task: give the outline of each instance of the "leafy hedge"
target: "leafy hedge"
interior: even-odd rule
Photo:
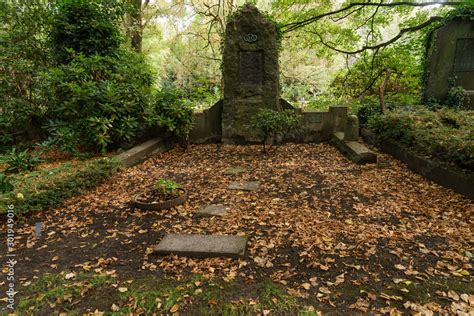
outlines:
[[[9,178],[14,188],[12,192],[0,195],[0,213],[6,212],[6,205],[11,204],[15,205],[15,209],[21,214],[42,210],[48,207],[54,207],[62,204],[64,199],[80,193],[85,189],[93,187],[118,170],[120,164],[117,160],[109,158],[99,158],[84,162],[70,162],[62,164],[54,168],[44,169],[32,172],[13,175]]]
[[[43,85],[44,99],[48,101],[50,109],[47,114],[48,122],[45,126],[51,136],[58,142],[62,142],[61,147],[78,145],[82,145],[88,149],[98,149],[103,152],[110,148],[119,146],[123,143],[132,140],[143,129],[144,123],[145,110],[148,106],[153,77],[149,68],[141,56],[133,52],[122,50],[114,57],[94,55],[87,57],[80,55],[76,56],[70,63],[51,68],[43,76]]]
[[[422,155],[430,157],[442,162],[451,163],[468,170],[474,171],[474,111],[463,111],[448,109],[439,109],[435,111],[431,111],[425,108],[418,108],[413,111],[396,110],[388,112],[384,115],[374,115],[369,120],[368,126],[377,133],[382,140],[389,141],[393,141],[411,149]]]

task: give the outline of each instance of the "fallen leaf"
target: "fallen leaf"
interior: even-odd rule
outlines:
[[[400,264],[396,264],[395,267],[396,269],[401,270],[406,270],[406,267]]]
[[[309,290],[311,286],[309,283],[304,283],[301,285],[305,290]]]
[[[179,309],[179,305],[176,304],[172,306],[169,311],[171,313],[176,313]]]

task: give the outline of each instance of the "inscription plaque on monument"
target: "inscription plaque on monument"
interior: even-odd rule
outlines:
[[[259,85],[263,84],[263,51],[240,51],[240,82],[246,84],[255,84]]]
[[[454,69],[457,71],[474,71],[474,38],[464,38],[462,39],[458,39],[457,42],[455,56],[455,62]]]

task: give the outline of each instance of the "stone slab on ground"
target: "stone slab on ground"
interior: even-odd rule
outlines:
[[[186,234],[167,234],[154,249],[154,253],[162,255],[174,254],[176,255],[200,258],[215,257],[221,257],[240,258],[244,256],[247,242],[247,238],[241,236],[219,235],[208,235]]]
[[[260,182],[258,181],[251,181],[247,182],[243,181],[241,182],[231,182],[228,188],[231,190],[253,191],[257,191],[259,190]]]
[[[196,211],[196,215],[204,217],[207,216],[222,216],[226,214],[230,209],[229,207],[222,205],[208,205]]]
[[[340,132],[333,133],[333,138],[332,142],[340,151],[353,161],[358,164],[375,163],[377,162],[377,158],[376,154],[369,150],[366,146],[359,142],[353,141],[344,141],[344,133]]]
[[[226,169],[224,172],[225,175],[238,175],[242,173],[247,172],[247,169],[240,167],[233,167]]]

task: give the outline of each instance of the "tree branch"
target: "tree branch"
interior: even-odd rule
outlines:
[[[326,42],[320,34],[316,32],[308,31],[318,36],[320,40],[321,44],[332,50],[336,51],[340,53],[352,55],[358,54],[367,50],[377,50],[381,48],[385,47],[395,42],[399,39],[406,33],[414,32],[418,30],[422,29],[435,22],[441,21],[444,18],[437,16],[431,18],[423,23],[409,28],[401,29],[399,33],[394,37],[387,41],[376,45],[366,45],[357,50],[351,51],[340,49]]]
[[[302,21],[294,22],[283,25],[281,29],[283,33],[287,33],[315,22],[325,17],[333,15],[349,10],[354,7],[361,6],[368,6],[391,7],[405,6],[420,7],[424,7],[433,5],[454,6],[465,4],[464,2],[445,2],[441,1],[425,2],[420,3],[407,1],[402,1],[398,2],[384,3],[360,2],[355,2],[337,10],[317,15]]]

